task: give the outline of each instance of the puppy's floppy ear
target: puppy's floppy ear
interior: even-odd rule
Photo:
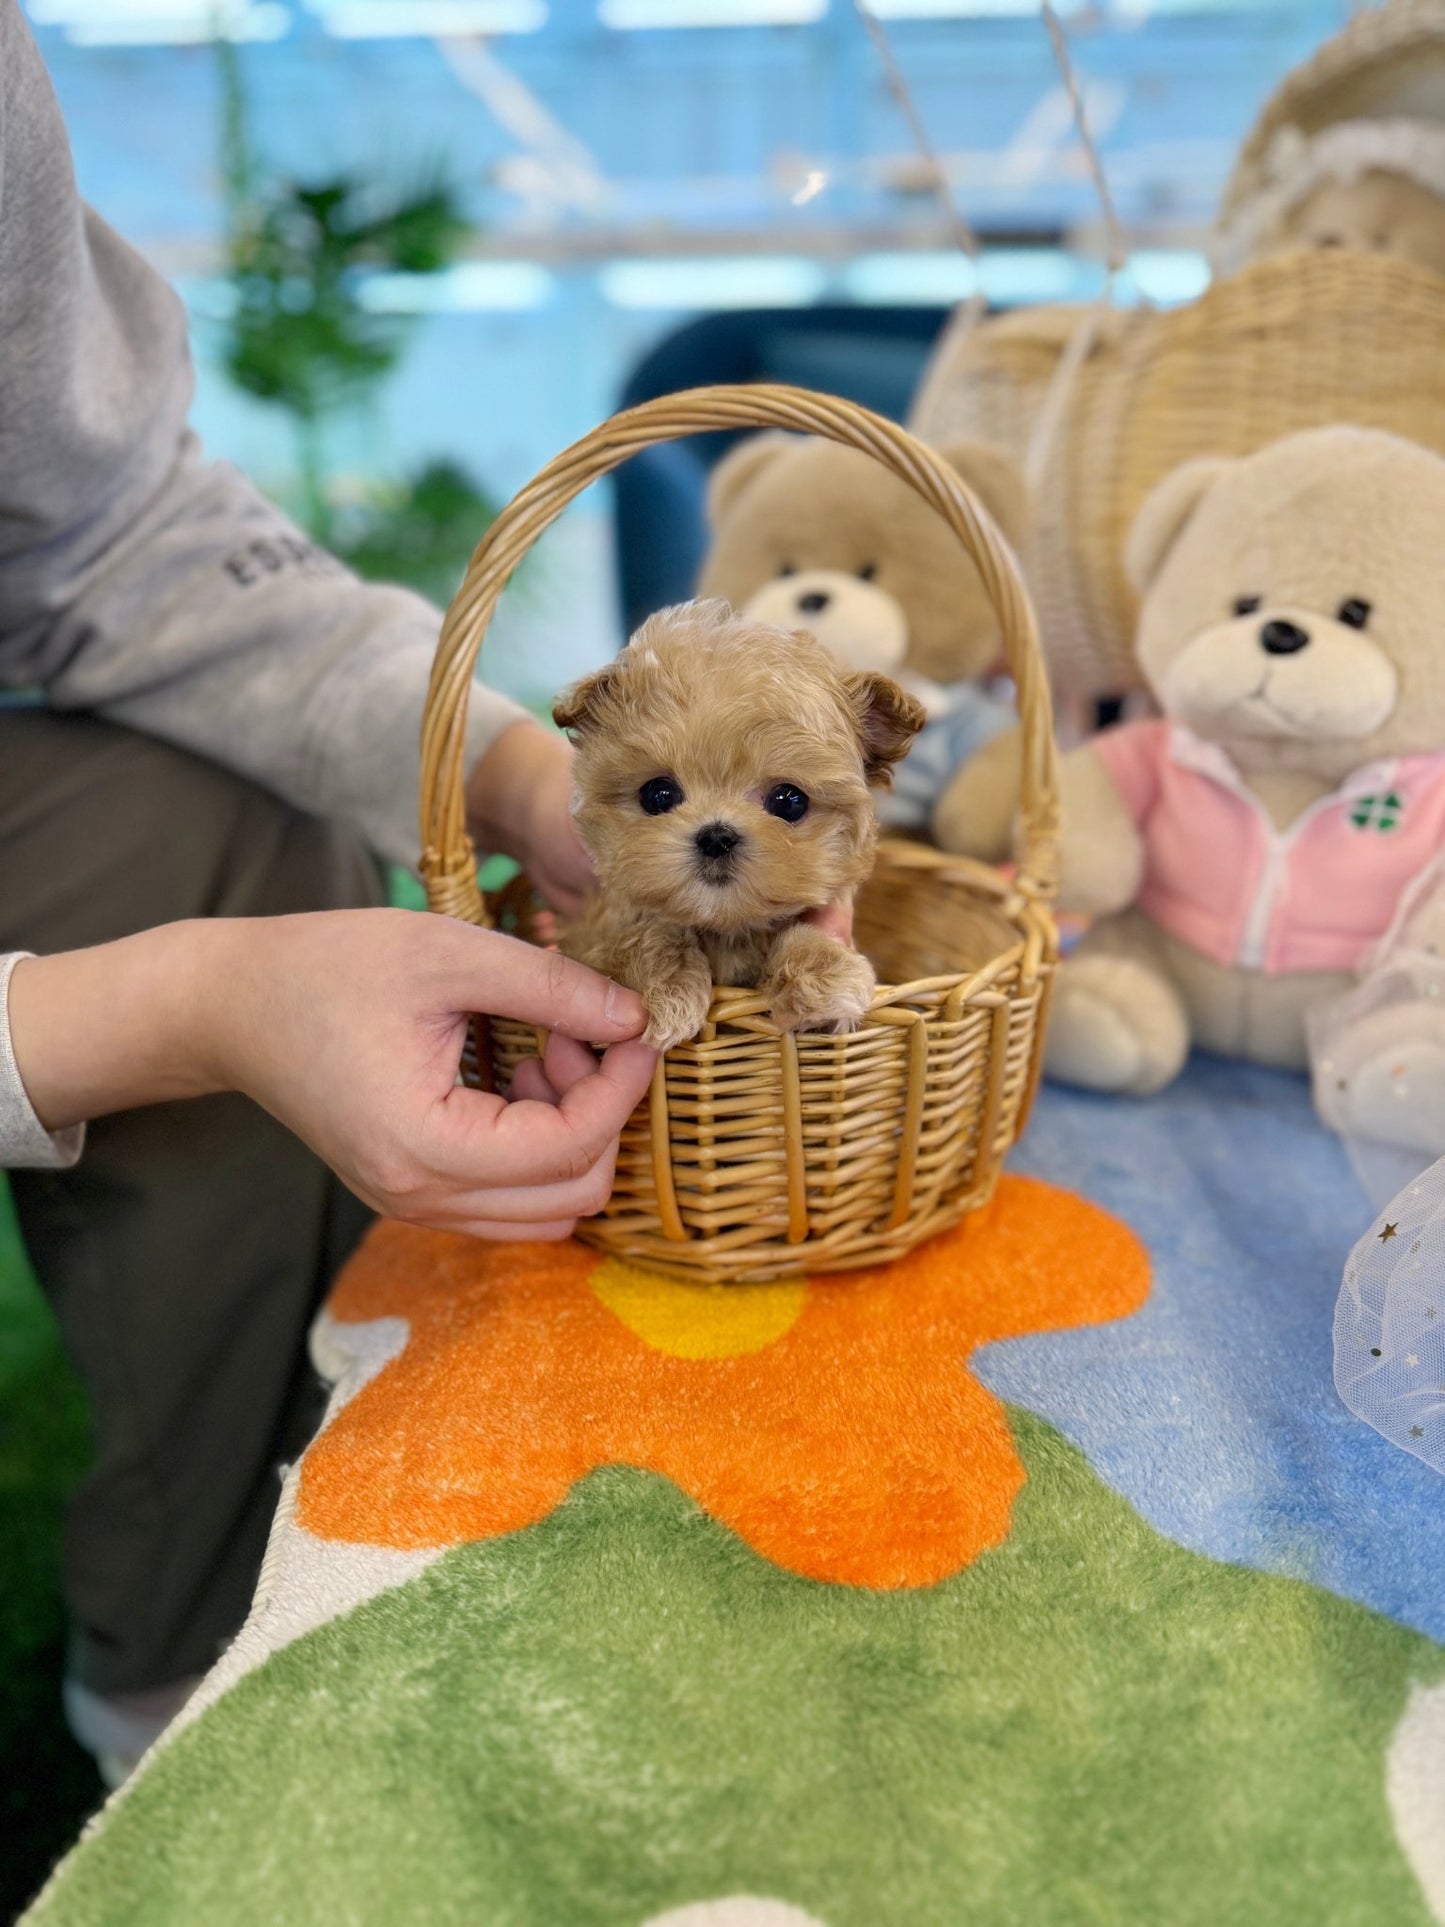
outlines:
[[[1231,458],[1210,456],[1192,459],[1169,473],[1146,497],[1135,518],[1126,541],[1124,559],[1126,577],[1136,594],[1143,595],[1157,576],[1170,550],[1177,542],[1206,494],[1235,464]]]
[[[892,782],[892,765],[904,756],[927,717],[922,705],[890,678],[876,671],[861,671],[843,677],[846,693],[855,713],[868,785],[889,788]]]
[[[600,709],[609,693],[616,687],[621,665],[614,661],[562,691],[555,700],[552,712],[554,722],[562,729],[581,734],[598,721]]]
[[[798,443],[800,438],[782,431],[773,430],[750,436],[739,442],[722,457],[709,473],[706,498],[706,509],[709,526],[715,530],[749,484],[778,458]]]
[[[1028,493],[1022,472],[1012,459],[992,445],[969,438],[959,438],[942,445],[938,451],[972,489],[992,516],[1011,545],[1017,550],[1024,546],[1030,524]]]

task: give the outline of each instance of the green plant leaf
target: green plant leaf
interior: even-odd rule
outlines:
[[[377,489],[361,500],[332,510],[331,545],[338,555],[365,578],[404,583],[444,605],[455,591],[473,548],[497,513],[496,504],[458,464],[437,459],[401,485]]]
[[[222,339],[222,363],[240,390],[287,411],[294,421],[303,496],[302,514],[314,536],[329,544],[333,539],[324,461],[324,425],[339,410],[362,402],[395,367],[411,331],[407,317],[375,314],[364,302],[362,289],[370,272],[434,274],[455,260],[473,230],[456,192],[439,166],[429,167],[410,184],[383,183],[350,172],[303,182],[272,174],[255,149],[238,49],[222,40],[217,43],[222,101],[222,174],[225,190],[225,263],[237,300]],[[392,512],[401,519],[388,532],[383,516],[364,540],[389,558],[378,573],[397,574],[391,561],[436,580],[443,552],[448,561],[457,551],[459,524],[469,522],[468,550],[479,532],[478,509],[483,500],[459,470],[438,466],[428,501],[412,505],[416,483],[405,485]]]

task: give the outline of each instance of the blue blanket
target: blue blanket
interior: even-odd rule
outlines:
[[[1211,1556],[1311,1581],[1445,1641],[1445,1480],[1353,1418],[1334,1389],[1331,1325],[1346,1257],[1374,1216],[1337,1141],[1317,1123],[1303,1079],[1199,1056],[1176,1085],[1152,1101],[1129,1103],[1047,1088],[1014,1166],[1075,1189],[1116,1213],[1145,1239],[1154,1264],[1154,1290],[1142,1311],[1118,1325],[1003,1342],[981,1355],[979,1374],[1001,1396],[1044,1415],[1082,1448],[1098,1471],[1168,1537]]]

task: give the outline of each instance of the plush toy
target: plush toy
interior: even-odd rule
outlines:
[[[1440,0],[1386,0],[1386,4],[1356,9],[1344,27],[1285,77],[1262,109],[1238,156],[1223,198],[1213,249],[1216,268],[1225,274],[1286,248],[1332,246],[1395,255],[1445,276],[1445,7]]]
[[[891,792],[879,798],[879,817],[896,830],[926,828],[939,790],[976,749],[1013,720],[1013,709],[986,687],[1001,648],[997,620],[972,564],[942,520],[907,486],[860,452],[826,441],[769,432],[741,442],[716,466],[707,500],[713,541],[698,587],[701,597],[721,597],[741,613],[772,626],[808,629],[847,671],[874,670],[891,675],[922,703],[929,718]],[[1026,525],[1025,491],[1009,461],[981,443],[962,443],[943,450],[1012,543],[1021,547]]]
[[[1141,600],[1137,658],[1164,716],[1110,730],[1064,759],[1062,905],[1098,919],[1057,981],[1046,1066],[1057,1078],[1099,1090],[1147,1095],[1180,1071],[1191,1044],[1277,1066],[1304,1068],[1306,1014],[1350,985],[1373,954],[1412,887],[1445,848],[1445,660],[1439,633],[1445,602],[1445,459],[1381,431],[1336,427],[1295,434],[1243,459],[1198,459],[1173,472],[1146,501],[1128,541],[1128,568]],[[1434,1128],[1438,1104],[1421,1097],[1423,1127]],[[1360,1089],[1379,1080],[1354,1063]]]
[[[1279,128],[1264,157],[1260,183],[1253,197],[1240,205],[1219,232],[1215,248],[1215,265],[1226,273],[1268,254],[1299,246],[1337,246],[1396,255],[1445,276],[1445,125],[1406,119],[1341,121],[1310,137],[1293,125]]]

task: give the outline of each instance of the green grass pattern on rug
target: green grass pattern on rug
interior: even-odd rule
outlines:
[[[68,1863],[40,1916],[46,1926],[419,1921],[507,1927],[636,1927],[660,1909],[732,1893],[773,1896],[835,1927],[1073,1927],[1074,1922],[1402,1927],[1429,1919],[1391,1830],[1383,1762],[1411,1680],[1445,1675],[1445,1651],[1418,1635],[1311,1585],[1213,1562],[1159,1537],[1050,1426],[1017,1410],[1010,1417],[1028,1473],[1009,1542],[932,1590],[876,1593],[804,1581],[764,1562],[661,1477],[615,1466],[593,1474],[538,1526],[451,1553],[419,1578],[285,1649],[176,1741]]]

